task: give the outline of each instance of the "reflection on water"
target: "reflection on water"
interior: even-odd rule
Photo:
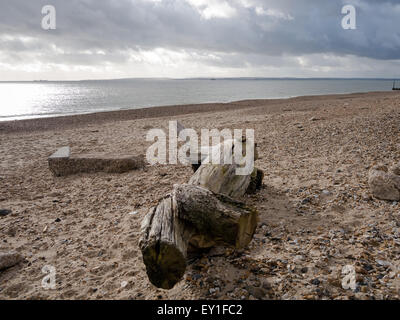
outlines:
[[[76,114],[92,112],[166,105],[215,102],[226,102],[249,99],[281,98],[306,95],[359,92],[391,90],[392,84],[391,80],[264,80],[246,80],[242,79],[234,80],[144,80],[135,79],[127,80],[86,81],[76,82],[35,82],[13,83],[0,83],[0,121],[18,119],[70,114]]]

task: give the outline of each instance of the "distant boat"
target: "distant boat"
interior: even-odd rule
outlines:
[[[392,90],[400,90],[400,87],[396,88],[396,80],[393,81],[393,86]]]

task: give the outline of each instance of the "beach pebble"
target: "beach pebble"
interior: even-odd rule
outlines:
[[[0,209],[0,217],[4,217],[12,213],[12,211],[10,210],[4,209]]]
[[[268,291],[271,290],[272,290],[272,285],[266,280],[264,280],[262,284],[262,288]]]
[[[400,162],[395,165],[391,167],[391,172],[395,174],[395,175],[399,175],[400,177]]]
[[[328,190],[323,190],[322,193],[322,195],[327,196],[331,195],[331,192]]]
[[[390,262],[382,260],[376,260],[377,264],[381,266],[390,266],[391,264]]]
[[[311,202],[311,198],[309,197],[306,198],[301,201],[302,206],[303,205],[308,204]]]
[[[294,263],[298,264],[305,260],[304,256],[300,255],[296,255],[293,260]]]
[[[247,286],[246,290],[253,296],[257,299],[261,300],[262,299],[266,296],[267,291],[264,288],[252,286]]]
[[[216,288],[213,288],[209,289],[209,293],[212,294],[213,294],[219,291],[220,290],[217,286]]]
[[[387,166],[375,166],[370,169],[369,175],[369,184],[371,191],[375,198],[382,200],[396,201],[400,201],[400,176],[388,172]]]
[[[0,270],[6,269],[11,267],[17,264],[23,260],[22,256],[18,253],[14,252],[9,252],[5,253],[0,253]]]
[[[300,272],[303,274],[306,274],[308,272],[308,268],[306,267],[302,267],[304,268],[301,268]]]

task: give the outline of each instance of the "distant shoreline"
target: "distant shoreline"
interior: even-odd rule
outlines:
[[[199,113],[207,113],[229,111],[241,109],[261,107],[269,108],[273,111],[282,111],[282,106],[291,102],[324,100],[349,99],[368,96],[374,96],[379,97],[387,95],[399,95],[399,92],[393,91],[378,91],[376,92],[368,92],[345,94],[315,95],[311,96],[303,96],[281,99],[255,99],[251,100],[235,101],[227,103],[213,103],[193,104],[162,106],[123,110],[109,111],[51,117],[46,117],[20,120],[4,121],[0,121],[0,134],[9,133],[55,130],[70,129],[84,126],[94,124],[151,118],[170,117],[188,114]]]
[[[151,79],[130,80],[132,79],[66,82],[37,81],[33,82],[0,83],[0,95],[3,106],[0,110],[0,122],[71,116],[116,111],[121,111],[169,106],[236,103],[237,101],[257,99],[284,99],[305,96],[339,94],[346,94],[376,91],[391,91],[394,83],[390,80],[352,79],[343,80],[339,79],[331,80],[327,78],[313,79],[301,78],[219,78],[214,80],[206,79],[164,79],[155,80]]]
[[[349,80],[372,81],[370,80],[387,81],[400,80],[400,79],[395,77],[385,78],[379,78],[369,77],[365,78],[355,77],[348,78],[344,77],[203,77],[181,78],[142,78],[122,78],[100,79],[85,79],[63,80],[39,80],[5,80],[7,81],[0,80],[0,83],[40,83],[77,82],[112,81],[120,81],[143,80],[156,80],[175,81],[198,80],[204,80],[208,81],[213,80],[248,80],[252,81],[263,80],[329,80],[339,80],[345,81]]]

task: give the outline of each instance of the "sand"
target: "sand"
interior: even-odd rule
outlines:
[[[399,299],[400,239],[400,207],[398,203],[373,199],[368,188],[368,169],[375,163],[393,164],[400,161],[400,92],[378,92],[363,94],[320,96],[277,100],[257,100],[232,103],[183,106],[102,113],[87,115],[0,123],[0,209],[12,210],[11,214],[0,216],[0,252],[15,250],[26,260],[0,273],[0,299],[330,299]],[[191,257],[184,279],[169,291],[157,289],[149,283],[138,247],[141,221],[149,208],[172,189],[173,184],[187,182],[192,174],[191,167],[182,165],[148,166],[142,170],[121,174],[82,174],[65,177],[54,177],[48,169],[47,157],[60,147],[69,145],[74,153],[144,154],[151,143],[144,140],[149,128],[167,128],[170,119],[178,120],[188,128],[255,128],[260,158],[255,165],[265,171],[264,187],[256,194],[243,199],[259,209],[259,224],[254,238],[249,247],[240,251],[220,247]],[[357,289],[348,291],[342,288],[342,268],[347,265],[355,266]],[[45,290],[42,286],[42,267],[54,266],[56,273],[56,289]]]

